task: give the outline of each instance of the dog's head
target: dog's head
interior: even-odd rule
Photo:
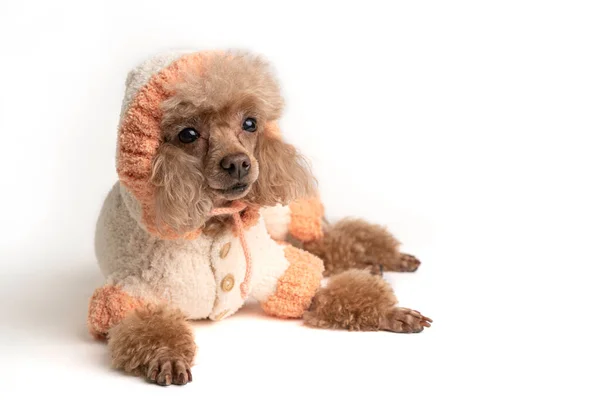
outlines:
[[[179,233],[188,232],[201,228],[209,218],[208,213],[215,207],[225,206],[233,200],[241,200],[255,206],[269,206],[288,203],[301,196],[309,195],[314,191],[315,182],[307,163],[294,147],[281,139],[277,126],[284,103],[277,83],[268,64],[260,57],[244,53],[227,52],[210,54],[191,62],[181,63],[175,72],[165,76],[159,111],[157,110],[159,136],[152,153],[149,180],[151,199],[146,197],[146,219],[153,218],[155,227],[164,227]]]

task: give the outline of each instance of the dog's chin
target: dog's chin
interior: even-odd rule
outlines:
[[[251,188],[252,184],[241,183],[237,183],[226,189],[214,189],[218,196],[224,200],[229,201],[238,200],[244,198],[249,192]]]

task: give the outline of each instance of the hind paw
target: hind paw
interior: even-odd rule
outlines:
[[[396,307],[385,316],[381,324],[380,329],[399,333],[417,333],[422,331],[426,327],[430,327],[433,321],[429,318],[422,315],[417,311],[405,308]]]
[[[399,260],[398,271],[403,272],[412,272],[416,271],[419,267],[421,263],[419,259],[412,255],[404,253],[401,253]]]

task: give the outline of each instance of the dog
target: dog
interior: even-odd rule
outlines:
[[[414,310],[399,307],[392,289],[380,276],[383,271],[414,271],[420,264],[415,257],[399,252],[399,242],[382,227],[355,219],[327,225],[310,165],[295,147],[283,140],[278,124],[284,105],[279,85],[267,61],[260,56],[236,50],[160,54],[145,61],[129,73],[120,117],[116,159],[118,179],[104,201],[96,227],[95,248],[100,268],[106,278],[105,284],[94,292],[89,302],[88,325],[91,335],[107,341],[114,366],[162,385],[185,384],[192,380],[191,367],[197,347],[188,321],[207,318],[217,322],[232,315],[252,296],[267,314],[282,318],[302,318],[308,327],[355,330],[383,330],[407,333],[420,332],[433,321]],[[320,286],[324,276],[330,278],[326,286]]]

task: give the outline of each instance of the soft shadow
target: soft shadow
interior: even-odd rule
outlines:
[[[86,324],[89,300],[95,289],[103,284],[104,280],[97,266],[90,263],[69,268],[49,268],[43,271],[37,271],[19,276],[7,290],[0,294],[3,304],[10,304],[2,318],[11,337],[25,338],[34,343],[64,342],[95,343],[105,343],[93,338],[89,333]],[[243,307],[224,321],[236,321],[247,319],[269,321],[281,321],[276,318],[268,316],[256,301],[249,299]],[[193,326],[216,326],[217,322],[207,319],[192,321]]]
[[[7,295],[9,302],[8,315],[3,317],[8,328],[15,333],[33,340],[39,339],[44,342],[51,340],[61,340],[96,341],[88,333],[86,323],[87,310],[89,300],[94,290],[104,282],[97,265],[78,265],[71,268],[49,268],[44,271],[35,271],[18,277],[3,295]]]

